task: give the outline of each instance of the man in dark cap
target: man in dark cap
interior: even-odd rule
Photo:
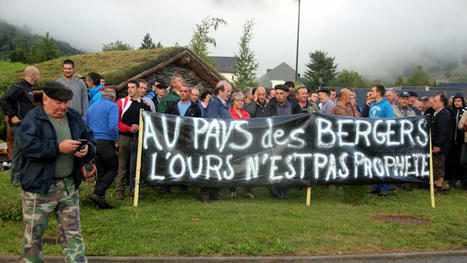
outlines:
[[[330,90],[325,88],[321,88],[323,89],[318,90],[318,95],[320,103],[321,103],[320,110],[321,113],[328,114],[332,106],[334,106],[335,102],[330,98]]]
[[[394,117],[406,117],[415,116],[416,114],[414,110],[409,106],[409,101],[410,93],[406,91],[403,91],[399,93],[397,104],[393,105]]]
[[[289,90],[285,85],[279,84],[274,87],[275,93],[276,93],[275,98],[272,98],[267,106],[270,108],[270,112],[272,112],[272,116],[281,116],[301,113],[301,110],[296,99],[292,100],[288,98],[288,94]]]
[[[158,105],[159,105],[162,98],[167,92],[167,88],[169,88],[161,81],[157,81],[157,79],[154,83],[152,90],[147,96],[149,98],[153,101],[157,112]]]
[[[87,126],[79,113],[68,107],[68,102],[73,98],[73,91],[58,82],[49,82],[44,85],[43,105],[28,112],[21,124],[19,133],[22,164],[21,170],[22,180],[22,189],[23,219],[25,223],[24,244],[20,262],[43,262],[42,241],[42,236],[46,229],[50,214],[55,212],[60,230],[60,239],[67,262],[86,262],[84,243],[80,229],[78,188],[82,180],[81,166],[92,159],[95,153],[95,140],[92,132]]]
[[[298,114],[302,112],[297,100],[292,100],[288,98],[289,88],[281,84],[274,87],[276,94],[275,98],[271,99],[267,107],[268,111],[272,113],[272,116],[284,116],[294,114]],[[270,190],[273,196],[278,196],[282,199],[289,199],[289,188],[285,187],[276,187],[277,194]]]
[[[403,91],[399,93],[397,101],[398,102],[393,105],[392,106],[394,114],[394,117],[407,117],[416,116],[416,114],[414,110],[409,106],[409,101],[410,93],[407,91]],[[408,191],[412,191],[412,188],[409,184],[405,183],[399,185],[401,189]],[[386,95],[386,99],[388,98]]]
[[[409,101],[408,103],[410,108],[415,112],[417,116],[421,116],[422,114],[422,113],[419,109],[415,107],[415,105],[418,99],[418,95],[417,93],[413,91],[409,91],[410,96],[409,97]]]

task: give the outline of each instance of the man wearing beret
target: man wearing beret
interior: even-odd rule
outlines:
[[[331,92],[330,90],[326,88],[321,88],[323,89],[318,90],[318,96],[321,103],[320,112],[324,114],[329,114],[329,112],[332,106],[334,106],[335,102],[331,99],[330,94],[331,96]]]
[[[296,99],[293,100],[288,98],[289,88],[283,84],[279,84],[274,87],[276,93],[275,98],[271,99],[267,107],[272,114],[272,116],[284,116],[294,114],[298,114],[302,112],[300,107]],[[289,188],[285,187],[276,187],[277,194],[271,191],[272,196],[278,196],[282,199],[289,199]]]
[[[301,113],[301,110],[296,99],[293,100],[288,97],[289,89],[285,85],[281,84],[274,87],[275,93],[275,97],[270,100],[268,107],[271,108],[272,116],[281,116]]]
[[[22,189],[23,219],[25,224],[24,245],[20,262],[44,262],[42,247],[42,236],[46,229],[49,219],[50,213],[55,213],[57,218],[59,230],[59,237],[67,262],[87,262],[83,238],[80,231],[79,200],[78,188],[82,180],[81,169],[83,163],[90,161],[95,155],[95,140],[92,132],[87,126],[79,113],[68,107],[68,102],[73,98],[73,92],[68,88],[57,82],[49,82],[44,85],[43,105],[28,112],[21,124],[19,133],[22,164],[21,170],[22,178]]]

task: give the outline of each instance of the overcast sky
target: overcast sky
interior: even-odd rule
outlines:
[[[192,35],[193,26],[209,15],[222,18],[228,22],[211,35],[217,40],[217,47],[210,47],[210,55],[231,56],[238,52],[238,41],[242,33],[242,25],[249,19],[255,19],[251,46],[260,65],[256,76],[261,77],[268,68],[272,68],[284,61],[295,68],[295,61],[298,1],[291,0],[175,0],[171,1],[153,0],[41,0],[0,0],[0,18],[12,24],[31,27],[33,33],[43,34],[48,31],[56,39],[66,41],[85,52],[99,52],[103,44],[119,40],[138,48],[144,35],[148,32],[156,43],[160,41],[164,46],[172,46],[177,42],[181,45],[187,45]],[[303,73],[309,59],[308,53],[315,50],[323,50],[335,57],[340,69],[353,69],[370,79],[383,79],[400,74],[405,70],[403,66],[420,64],[428,66],[441,59],[459,59],[467,57],[467,0],[333,0],[325,1],[301,0],[301,15],[299,61],[299,72]]]

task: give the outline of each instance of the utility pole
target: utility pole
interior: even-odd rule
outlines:
[[[299,45],[299,40],[300,22],[300,0],[298,0],[298,15],[297,32],[297,39],[296,56],[295,74],[295,82],[298,82],[298,63]]]

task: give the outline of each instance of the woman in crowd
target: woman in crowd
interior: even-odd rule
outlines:
[[[250,119],[250,115],[247,111],[243,109],[245,97],[241,92],[235,92],[231,97],[231,104],[232,106],[229,112],[232,117],[232,119]],[[251,192],[251,187],[245,187],[245,196],[253,199],[255,197],[254,196]],[[234,187],[230,187],[230,192],[231,190],[230,196],[231,198],[235,198],[237,197],[236,188]]]
[[[211,97],[212,95],[213,94],[209,91],[205,91],[201,94],[200,99],[201,102],[205,109],[208,105]]]
[[[461,154],[462,146],[464,142],[464,132],[458,127],[466,106],[464,100],[462,93],[457,93],[452,100],[452,104],[449,108],[451,111],[452,118],[451,121],[451,143],[450,148],[448,154],[446,158],[446,180],[450,182],[451,184],[454,183],[459,187],[461,186],[461,182],[463,178],[463,170],[459,158]]]

